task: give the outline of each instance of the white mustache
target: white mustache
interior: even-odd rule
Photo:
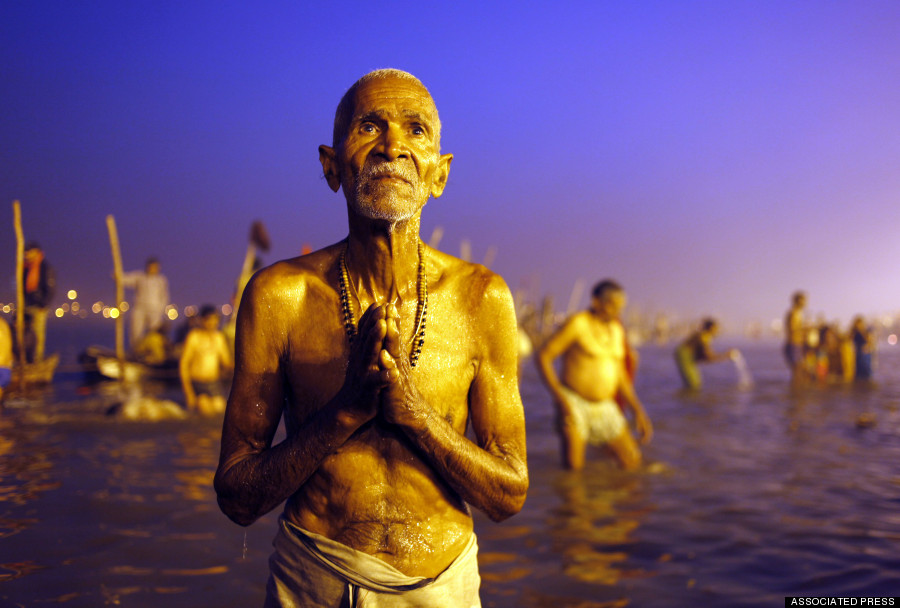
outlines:
[[[414,184],[417,180],[417,174],[407,165],[399,163],[383,163],[367,163],[363,168],[360,174],[360,180],[363,181],[385,177],[398,178],[403,180],[410,184]]]

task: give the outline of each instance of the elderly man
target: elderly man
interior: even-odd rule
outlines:
[[[606,280],[597,284],[593,291],[590,309],[573,314],[547,341],[538,353],[538,368],[555,401],[558,417],[558,429],[561,437],[563,462],[567,468],[577,470],[583,468],[587,443],[608,447],[625,470],[636,470],[642,462],[641,452],[616,401],[617,396],[633,412],[635,425],[643,442],[649,441],[652,435],[652,425],[634,391],[626,366],[627,344],[619,317],[626,304],[626,293],[616,281]],[[561,374],[557,375],[552,363],[558,356],[562,358]]]
[[[364,76],[347,91],[336,110],[333,145],[318,148],[325,178],[332,191],[344,190],[350,230],[348,239],[307,255],[275,264],[256,273],[243,295],[237,326],[235,377],[224,420],[221,455],[215,481],[220,507],[234,521],[245,526],[286,500],[270,565],[266,606],[480,606],[476,548],[470,504],[498,522],[520,511],[528,488],[523,410],[517,387],[517,329],[512,298],[503,280],[488,270],[429,248],[420,239],[420,214],[428,198],[442,195],[453,156],[439,153],[440,121],[431,95],[415,77],[397,70],[380,70]],[[282,413],[288,435],[282,443],[271,445]]]

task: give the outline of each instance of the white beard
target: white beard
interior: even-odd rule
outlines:
[[[355,196],[349,198],[350,207],[357,213],[369,219],[386,221],[394,223],[409,220],[421,209],[428,197],[428,193],[414,169],[407,164],[401,162],[386,163],[367,163],[356,177],[355,183],[350,187]],[[401,179],[380,179],[388,175]]]

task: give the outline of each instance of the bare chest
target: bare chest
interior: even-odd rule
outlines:
[[[416,389],[428,404],[458,430],[464,433],[467,420],[469,391],[477,370],[477,347],[463,322],[449,323],[439,307],[435,307],[434,315],[430,309],[423,345],[411,377]],[[332,323],[318,323],[315,332],[301,327],[291,335],[285,355],[286,421],[299,423],[323,406],[336,395],[347,379],[350,341],[336,313]],[[412,351],[412,340],[405,341],[404,353],[407,357]]]

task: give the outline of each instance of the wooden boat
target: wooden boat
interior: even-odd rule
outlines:
[[[93,346],[87,348],[80,358],[85,373],[96,373],[104,379],[122,380],[127,383],[134,383],[148,381],[179,382],[178,360],[168,360],[158,364],[151,364],[126,358],[120,362],[114,353],[103,347]]]
[[[38,385],[51,383],[56,369],[59,362],[59,355],[55,353],[39,362],[25,364],[24,367],[17,365],[13,365],[12,374],[11,387],[17,387],[22,378],[26,385]]]

